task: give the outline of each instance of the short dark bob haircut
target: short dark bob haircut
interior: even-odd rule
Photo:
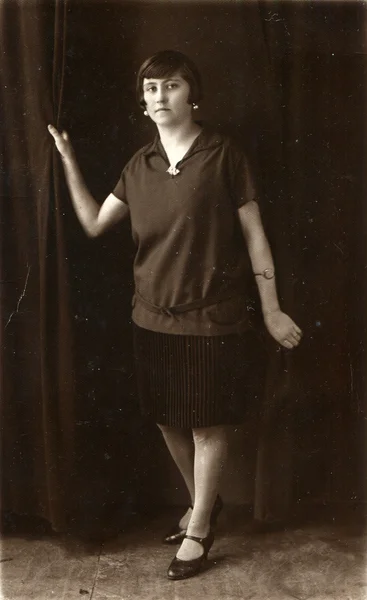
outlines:
[[[191,104],[196,104],[202,99],[202,90],[200,73],[192,60],[184,54],[178,51],[172,50],[164,50],[156,53],[145,61],[140,68],[137,76],[136,93],[139,104],[144,108],[146,106],[143,95],[143,79],[156,79],[167,78],[175,74],[179,74],[190,85],[190,91],[188,101]]]

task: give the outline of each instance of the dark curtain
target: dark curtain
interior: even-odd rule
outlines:
[[[255,515],[260,519],[285,519],[289,514],[292,501],[354,501],[364,499],[364,433],[365,389],[364,378],[366,330],[365,321],[366,281],[364,267],[366,261],[364,184],[365,108],[365,76],[366,64],[364,40],[365,10],[361,3],[299,3],[265,2],[260,5],[274,83],[278,93],[278,120],[281,126],[278,173],[283,173],[278,201],[267,203],[267,210],[281,276],[279,284],[285,307],[300,324],[305,334],[302,346],[294,353],[270,351],[270,356],[257,465]]]
[[[45,127],[49,121],[68,129],[91,191],[102,200],[111,190],[126,160],[155,134],[134,101],[134,76],[142,60],[163,46],[177,48],[193,56],[204,75],[205,96],[200,113],[206,122],[235,136],[248,152],[258,180],[265,223],[273,249],[282,304],[306,332],[302,347],[292,354],[280,350],[265,336],[268,365],[258,442],[254,505],[258,519],[283,519],[290,514],[292,503],[308,500],[355,501],[363,497],[365,286],[364,130],[365,60],[363,44],[364,9],[362,4],[257,2],[231,3],[56,2],[24,4],[9,0],[1,5],[2,95],[4,154],[1,215],[2,417],[3,509],[43,516],[57,528],[64,528],[67,517],[100,512],[102,507],[125,506],[124,514],[140,502],[159,502],[166,481],[159,471],[161,447],[157,432],[138,416],[134,391],[130,331],[131,261],[133,253],[126,224],[99,240],[86,240],[72,212],[59,162]]]
[[[2,371],[1,390],[2,408],[1,431],[2,457],[2,509],[45,517],[57,528],[64,527],[74,452],[74,386],[73,331],[69,300],[70,288],[59,181],[60,169],[48,140],[45,125],[48,121],[58,122],[62,98],[66,3],[61,1],[52,6],[42,3],[35,4],[28,10],[22,2],[4,2],[0,7],[1,87],[2,138],[4,145],[1,185],[1,359]]]

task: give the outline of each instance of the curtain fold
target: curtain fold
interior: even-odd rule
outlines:
[[[2,509],[46,518],[56,530],[65,526],[73,461],[73,410],[74,392],[73,369],[73,340],[71,326],[67,256],[62,218],[62,205],[59,193],[59,166],[46,127],[48,122],[57,123],[62,95],[62,88],[66,0],[58,0],[54,5],[47,2],[29,5],[17,1],[0,3],[0,39],[2,60],[1,81],[4,151],[4,166],[1,195],[2,285],[2,389]]]
[[[304,330],[304,341],[294,353],[270,350],[258,449],[255,494],[255,517],[261,520],[284,520],[291,512],[292,506],[316,498],[325,501],[355,501],[364,497],[364,486],[361,474],[365,444],[361,432],[361,398],[365,403],[365,391],[360,374],[366,340],[362,304],[365,300],[365,278],[360,257],[365,254],[359,219],[365,220],[362,186],[365,177],[362,165],[364,152],[365,43],[362,24],[366,22],[366,10],[360,3],[300,3],[260,2],[259,5],[277,99],[276,117],[280,124],[278,174],[282,184],[275,188],[277,200],[266,202],[266,210],[278,271],[278,285],[284,308]],[[359,301],[352,291],[357,286],[360,291]]]

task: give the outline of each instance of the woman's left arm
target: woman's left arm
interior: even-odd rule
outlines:
[[[258,205],[256,201],[251,201],[238,209],[239,218],[251,261],[253,271],[255,275],[259,292],[264,320],[266,327],[273,338],[280,344],[288,349],[296,348],[301,340],[302,336],[302,331],[287,314],[281,311],[279,304],[276,287],[276,282],[273,259],[270,247],[264,230]]]

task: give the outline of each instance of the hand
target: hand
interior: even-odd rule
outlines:
[[[55,142],[56,147],[60,154],[63,159],[71,158],[73,155],[73,148],[66,130],[61,133],[54,127],[52,125],[48,125],[48,130],[53,137]]]
[[[270,334],[279,344],[288,349],[292,349],[298,346],[301,340],[303,335],[301,330],[288,315],[279,310],[277,310],[264,315],[264,322]]]

